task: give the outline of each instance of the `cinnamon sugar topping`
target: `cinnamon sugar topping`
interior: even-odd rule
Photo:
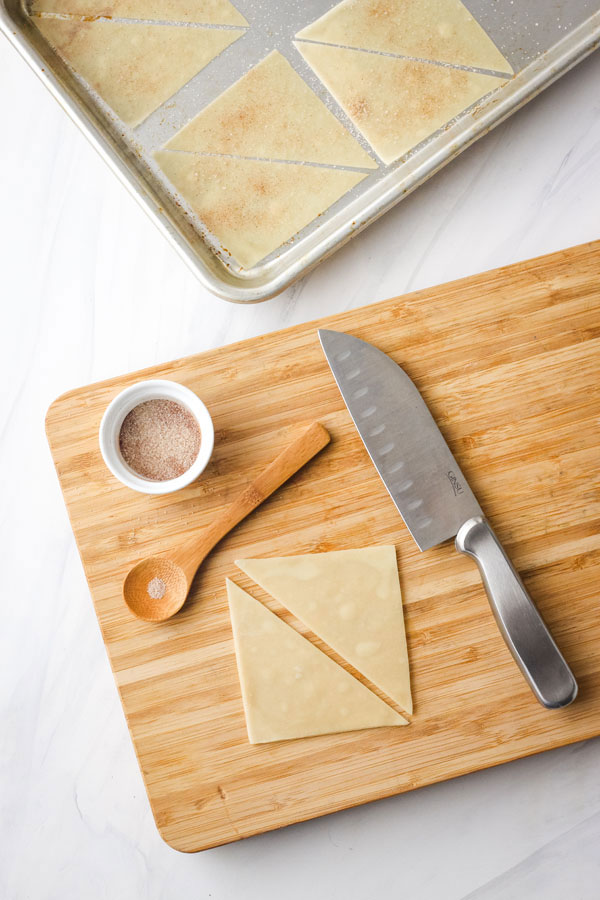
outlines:
[[[194,416],[182,405],[172,400],[157,398],[140,403],[130,411],[124,420],[119,433],[119,446],[123,459],[137,474],[154,481],[166,481],[180,476],[190,468],[198,456],[201,440],[200,429]]]

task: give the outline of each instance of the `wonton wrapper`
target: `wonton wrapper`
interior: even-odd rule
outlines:
[[[32,13],[48,13],[116,18],[130,18],[134,19],[207,24],[248,25],[247,21],[228,0],[33,0]]]
[[[252,744],[384,726],[401,726],[409,723],[341,667],[237,585],[227,579],[227,587],[236,655],[249,739]]]
[[[126,124],[134,127],[174,94],[223,50],[239,38],[244,31],[236,29],[225,30],[196,27],[115,23],[109,20],[86,21],[36,17],[32,21],[58,53],[98,94]]]
[[[345,0],[299,33],[297,38],[384,52],[503,72],[513,73],[512,67],[487,34],[460,0]]]
[[[448,67],[320,44],[301,43],[296,45],[304,57],[384,162],[389,164],[407,152],[486,94],[506,83],[505,79]]]
[[[409,667],[401,596],[395,550],[392,545],[285,557],[237,560],[236,565],[312,630],[318,636],[410,714],[412,710]]]
[[[377,168],[377,164],[364,150],[314,93],[281,54],[275,50],[203,110],[167,143],[166,149],[222,154],[278,160],[303,161],[345,166]]]
[[[156,160],[167,177],[209,230],[243,267],[250,267],[280,246],[313,220],[365,177],[362,173],[296,164],[236,159],[162,150],[155,154]]]

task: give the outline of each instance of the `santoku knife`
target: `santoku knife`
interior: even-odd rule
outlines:
[[[484,516],[478,503],[419,392],[411,380],[391,358],[370,344],[348,334],[321,329],[319,333],[321,344],[345,403],[369,454],[392,499],[419,548],[424,551],[452,537],[458,550],[476,560],[498,626],[514,658],[537,698],[547,709],[564,707],[576,698],[578,684],[501,545]]]

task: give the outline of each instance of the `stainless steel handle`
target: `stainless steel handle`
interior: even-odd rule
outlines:
[[[515,660],[540,703],[548,708],[558,708],[566,706],[576,698],[578,688],[576,680],[529,596],[520,578],[486,519],[482,517],[473,517],[462,525],[456,537],[456,548],[477,562],[492,610],[500,630]]]

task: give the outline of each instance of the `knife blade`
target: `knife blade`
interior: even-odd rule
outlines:
[[[546,708],[560,708],[573,701],[577,693],[577,682],[487,520],[427,406],[413,382],[391,358],[372,345],[354,336],[321,328],[318,333],[323,350],[347,408],[370,457],[386,488],[420,550],[425,551],[455,536],[458,550],[476,561],[498,626],[514,658],[537,698]]]
[[[419,392],[411,380],[391,358],[367,342],[346,334],[320,329],[319,335],[323,349],[348,410],[371,458],[394,503],[417,544],[422,551],[455,536],[463,522],[482,511]]]

